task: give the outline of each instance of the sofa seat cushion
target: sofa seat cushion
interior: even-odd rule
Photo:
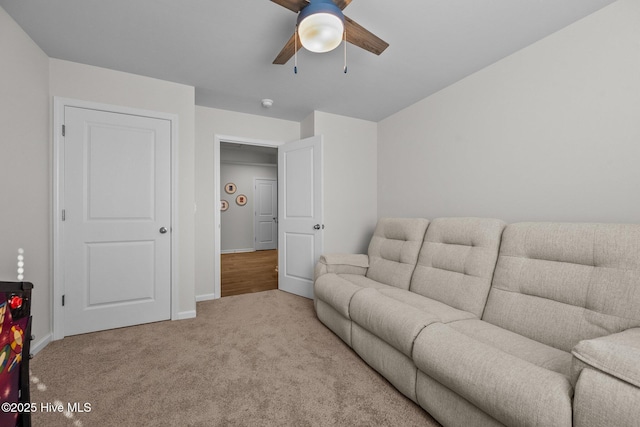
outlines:
[[[451,323],[449,326],[453,329],[475,340],[493,347],[506,353],[541,367],[561,374],[569,378],[571,377],[572,357],[571,353],[565,352],[538,342],[488,323],[480,320],[465,320]]]
[[[486,328],[482,322],[471,320],[447,324],[435,323],[423,329],[414,344],[413,359],[418,369],[461,396],[505,425],[572,426],[572,400],[573,390],[563,364],[555,361],[556,353],[542,344],[525,341],[508,333],[490,327]],[[548,365],[564,372],[560,373],[539,365]],[[537,362],[528,361],[525,356]],[[534,355],[526,356],[530,351]]]
[[[394,288],[381,288],[378,291],[385,296],[401,302],[407,305],[437,316],[440,322],[445,323],[468,319],[473,319],[477,318],[474,314],[454,308],[448,305],[427,297],[412,292]]]
[[[361,275],[351,274],[339,274],[329,273],[321,276],[314,282],[314,297],[322,300],[347,319],[351,319],[349,312],[349,307],[352,297],[359,291],[368,288],[389,288],[389,286],[378,282]]]
[[[414,340],[425,326],[440,321],[438,316],[384,295],[375,289],[364,289],[354,295],[351,301],[350,309],[351,319],[357,324],[407,356],[411,357]]]

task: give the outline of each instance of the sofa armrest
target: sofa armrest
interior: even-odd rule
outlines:
[[[363,254],[326,254],[321,256],[315,268],[315,278],[316,280],[321,276],[328,273],[343,274],[354,274],[365,275],[369,266],[369,259],[367,255]]]
[[[573,349],[572,380],[574,384],[573,419],[573,427],[590,427],[608,425],[620,427],[636,427],[640,418],[640,381],[640,328],[633,328],[622,332],[594,339],[582,341]]]
[[[574,359],[572,370],[572,377],[574,385],[584,367],[591,367],[640,388],[640,328],[632,328],[622,332],[594,339],[581,341],[572,351]]]

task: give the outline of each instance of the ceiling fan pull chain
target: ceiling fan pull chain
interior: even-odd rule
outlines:
[[[348,70],[347,65],[347,46],[346,33],[346,29],[345,27],[344,34],[344,42],[343,40],[344,48],[344,73],[346,74]]]
[[[298,49],[297,48],[298,30],[298,26],[296,25],[295,33],[294,38],[294,74],[296,74],[298,73],[297,66],[297,53]]]

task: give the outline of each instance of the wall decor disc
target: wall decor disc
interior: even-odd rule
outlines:
[[[229,204],[227,200],[221,200],[221,206],[220,210],[223,212],[228,210],[229,206]]]
[[[236,202],[239,206],[243,206],[246,205],[247,201],[247,197],[245,195],[241,194],[236,197]]]
[[[234,183],[230,182],[225,185],[225,192],[229,194],[233,194],[237,191],[237,187]]]

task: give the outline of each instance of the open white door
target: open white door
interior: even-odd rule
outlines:
[[[278,147],[278,161],[279,167],[278,178],[279,232],[278,236],[279,260],[279,289],[309,298],[313,298],[313,289],[314,267],[323,251],[323,223],[322,148],[322,135],[284,144]]]

